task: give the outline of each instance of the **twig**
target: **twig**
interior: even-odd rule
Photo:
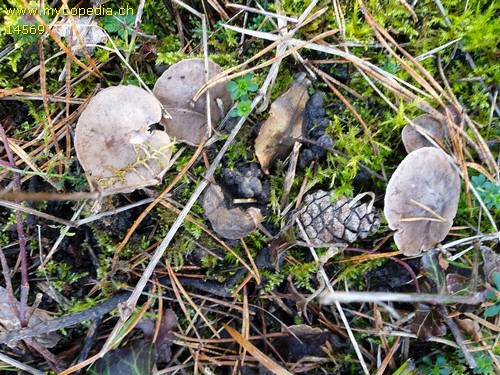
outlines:
[[[105,301],[98,305],[83,311],[68,315],[55,319],[45,321],[36,325],[5,333],[0,334],[0,344],[7,344],[14,341],[24,340],[29,338],[38,336],[61,329],[78,324],[86,320],[91,320],[108,313],[116,307],[121,302],[127,299],[131,293],[125,292],[117,295]]]
[[[34,375],[44,375],[45,373],[38,370],[20,362],[0,352],[0,361],[2,361],[8,364],[21,370],[25,371]]]
[[[29,290],[28,277],[27,257],[26,248],[26,239],[24,234],[22,217],[20,209],[15,211],[16,221],[16,227],[18,235],[20,255],[21,257],[21,292],[19,314],[20,323],[24,328],[28,323],[26,314],[28,295]],[[5,132],[1,123],[0,126],[0,137],[4,144],[4,148],[11,167],[15,167],[15,161]],[[13,174],[14,182],[14,191],[20,191],[21,182],[19,174],[14,172]]]
[[[296,23],[298,22],[298,18],[290,17],[279,14],[258,9],[243,5],[231,3],[228,3],[224,6],[228,7],[245,10],[251,12],[279,19],[282,19],[289,22]]]
[[[470,368],[472,369],[476,368],[477,364],[475,360],[468,350],[463,341],[464,341],[460,330],[454,320],[448,316],[449,313],[446,307],[438,304],[437,308],[439,312],[444,319],[449,328],[453,335],[457,344],[461,350]]]
[[[332,292],[323,295],[321,300],[323,304],[330,304],[340,302],[344,303],[363,302],[372,302],[376,303],[380,301],[405,302],[410,302],[414,303],[421,302],[431,302],[443,304],[451,304],[460,303],[474,305],[482,302],[485,298],[479,292],[468,296],[431,294],[421,293],[400,293],[378,292],[362,292],[350,291],[348,292]]]

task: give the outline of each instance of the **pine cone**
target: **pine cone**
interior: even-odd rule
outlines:
[[[358,201],[353,202],[353,198],[342,197],[332,203],[330,200],[331,193],[326,191],[320,190],[305,196],[305,203],[300,212],[299,218],[312,244],[317,245],[321,245],[333,243],[350,243],[355,241],[358,237],[363,239],[377,231],[380,225],[380,219],[377,213],[369,211],[369,204]]]

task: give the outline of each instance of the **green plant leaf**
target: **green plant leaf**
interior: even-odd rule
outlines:
[[[499,315],[500,315],[500,303],[496,303],[496,304],[487,308],[484,312],[484,317],[493,317]]]
[[[496,286],[497,291],[500,291],[500,272],[494,272],[492,276],[492,278]]]
[[[103,28],[109,33],[114,33],[116,32],[119,36],[123,38],[125,34],[125,29],[133,24],[135,20],[135,15],[131,14],[128,14],[124,16],[119,15],[116,11],[112,16],[110,15],[103,17],[101,20]]]
[[[248,100],[241,100],[238,105],[237,108],[237,115],[241,117],[249,114],[251,110],[251,102]]]
[[[241,91],[240,91],[237,89],[231,92],[231,99],[234,101],[238,100],[241,96],[242,95]]]
[[[248,91],[253,92],[257,91],[259,87],[257,83],[253,82],[250,82],[248,85]]]
[[[421,265],[422,269],[421,273],[428,278],[433,281],[436,288],[436,292],[440,294],[446,293],[446,277],[444,271],[439,264],[438,253],[435,249],[424,254],[421,260]]]
[[[233,92],[237,90],[237,85],[235,81],[229,81],[226,85],[226,89],[231,92]]]
[[[118,374],[123,375],[141,375],[150,374],[152,370],[154,358],[154,350],[152,344],[140,340],[134,342],[132,345],[120,348],[107,353],[104,357],[95,362],[87,372],[87,374],[96,375],[114,375]]]

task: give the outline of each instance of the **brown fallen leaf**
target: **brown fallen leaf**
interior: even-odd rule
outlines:
[[[21,325],[16,313],[15,314],[15,309],[19,309],[20,302],[16,301],[17,307],[12,306],[10,302],[7,290],[0,286],[0,332],[8,331],[15,331],[20,329]],[[44,348],[53,348],[60,340],[60,335],[55,332],[49,332],[39,336],[33,337],[34,341]],[[52,318],[46,311],[38,308],[36,308],[30,318],[27,326],[30,327],[43,323]],[[17,342],[13,341],[7,343],[8,346],[13,347],[17,346]]]
[[[157,354],[157,362],[161,362],[166,363],[170,362],[172,356],[171,347],[174,341],[175,337],[174,332],[177,331],[177,327],[178,319],[174,311],[170,309],[166,309],[163,314],[163,316],[157,338],[156,343],[155,349]]]
[[[102,43],[107,40],[107,35],[99,26],[96,20],[95,20],[90,16],[84,16],[82,17],[74,17],[71,21],[69,18],[64,22],[57,23],[54,27],[55,33],[59,36],[66,39],[68,41],[71,37],[71,42],[74,47],[80,44],[80,37],[88,53],[92,56],[95,49],[94,45]],[[75,53],[76,56],[84,56],[83,46],[79,46]],[[75,25],[80,35],[79,37],[73,27],[73,20]]]
[[[263,219],[260,210],[252,207],[246,210],[240,207],[234,207],[231,201],[220,185],[212,184],[206,189],[202,198],[201,203],[207,217],[216,233],[225,238],[232,239],[239,239],[244,237],[256,229],[257,224]]]
[[[331,348],[338,350],[345,346],[338,336],[327,330],[323,330],[319,328],[314,328],[304,324],[286,327],[284,336],[276,338],[272,343],[281,356],[289,362],[297,362],[301,360],[305,357],[315,357],[322,358],[327,357],[326,344],[329,343]]]
[[[304,110],[309,96],[307,91],[307,87],[310,82],[302,72],[290,86],[288,90],[274,101],[271,105],[270,116],[261,127],[255,142],[255,153],[261,165],[262,170],[269,175],[269,168],[276,159],[284,158],[289,154],[295,142],[304,139]]]
[[[500,272],[500,255],[496,254],[491,248],[485,246],[481,246],[481,250],[483,257],[484,263],[483,261],[483,266],[484,274],[488,282],[494,285],[493,274],[496,272]]]

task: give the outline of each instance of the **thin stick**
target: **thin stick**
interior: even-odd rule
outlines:
[[[21,256],[21,291],[19,315],[21,326],[27,326],[28,322],[26,315],[27,303],[29,290],[26,243],[26,239],[24,234],[22,214],[20,210],[15,210],[16,222],[16,227],[18,235],[20,256]],[[9,145],[8,139],[3,127],[0,123],[0,137],[2,140],[7,157],[12,167],[15,167],[15,163],[12,151]],[[13,173],[14,183],[14,191],[19,191],[21,186],[20,177],[18,173]],[[15,204],[19,204],[18,200]]]
[[[430,294],[422,293],[397,293],[375,292],[360,292],[350,291],[348,292],[331,292],[322,296],[321,301],[323,304],[342,303],[349,303],[358,302],[362,303],[369,302],[376,303],[381,301],[404,302],[410,302],[414,303],[423,302],[431,302],[443,304],[450,304],[461,303],[474,305],[482,302],[485,299],[478,293],[469,296],[451,295]]]
[[[19,369],[30,373],[34,375],[44,375],[45,373],[35,369],[16,360],[0,352],[0,361],[2,361],[10,365]]]

